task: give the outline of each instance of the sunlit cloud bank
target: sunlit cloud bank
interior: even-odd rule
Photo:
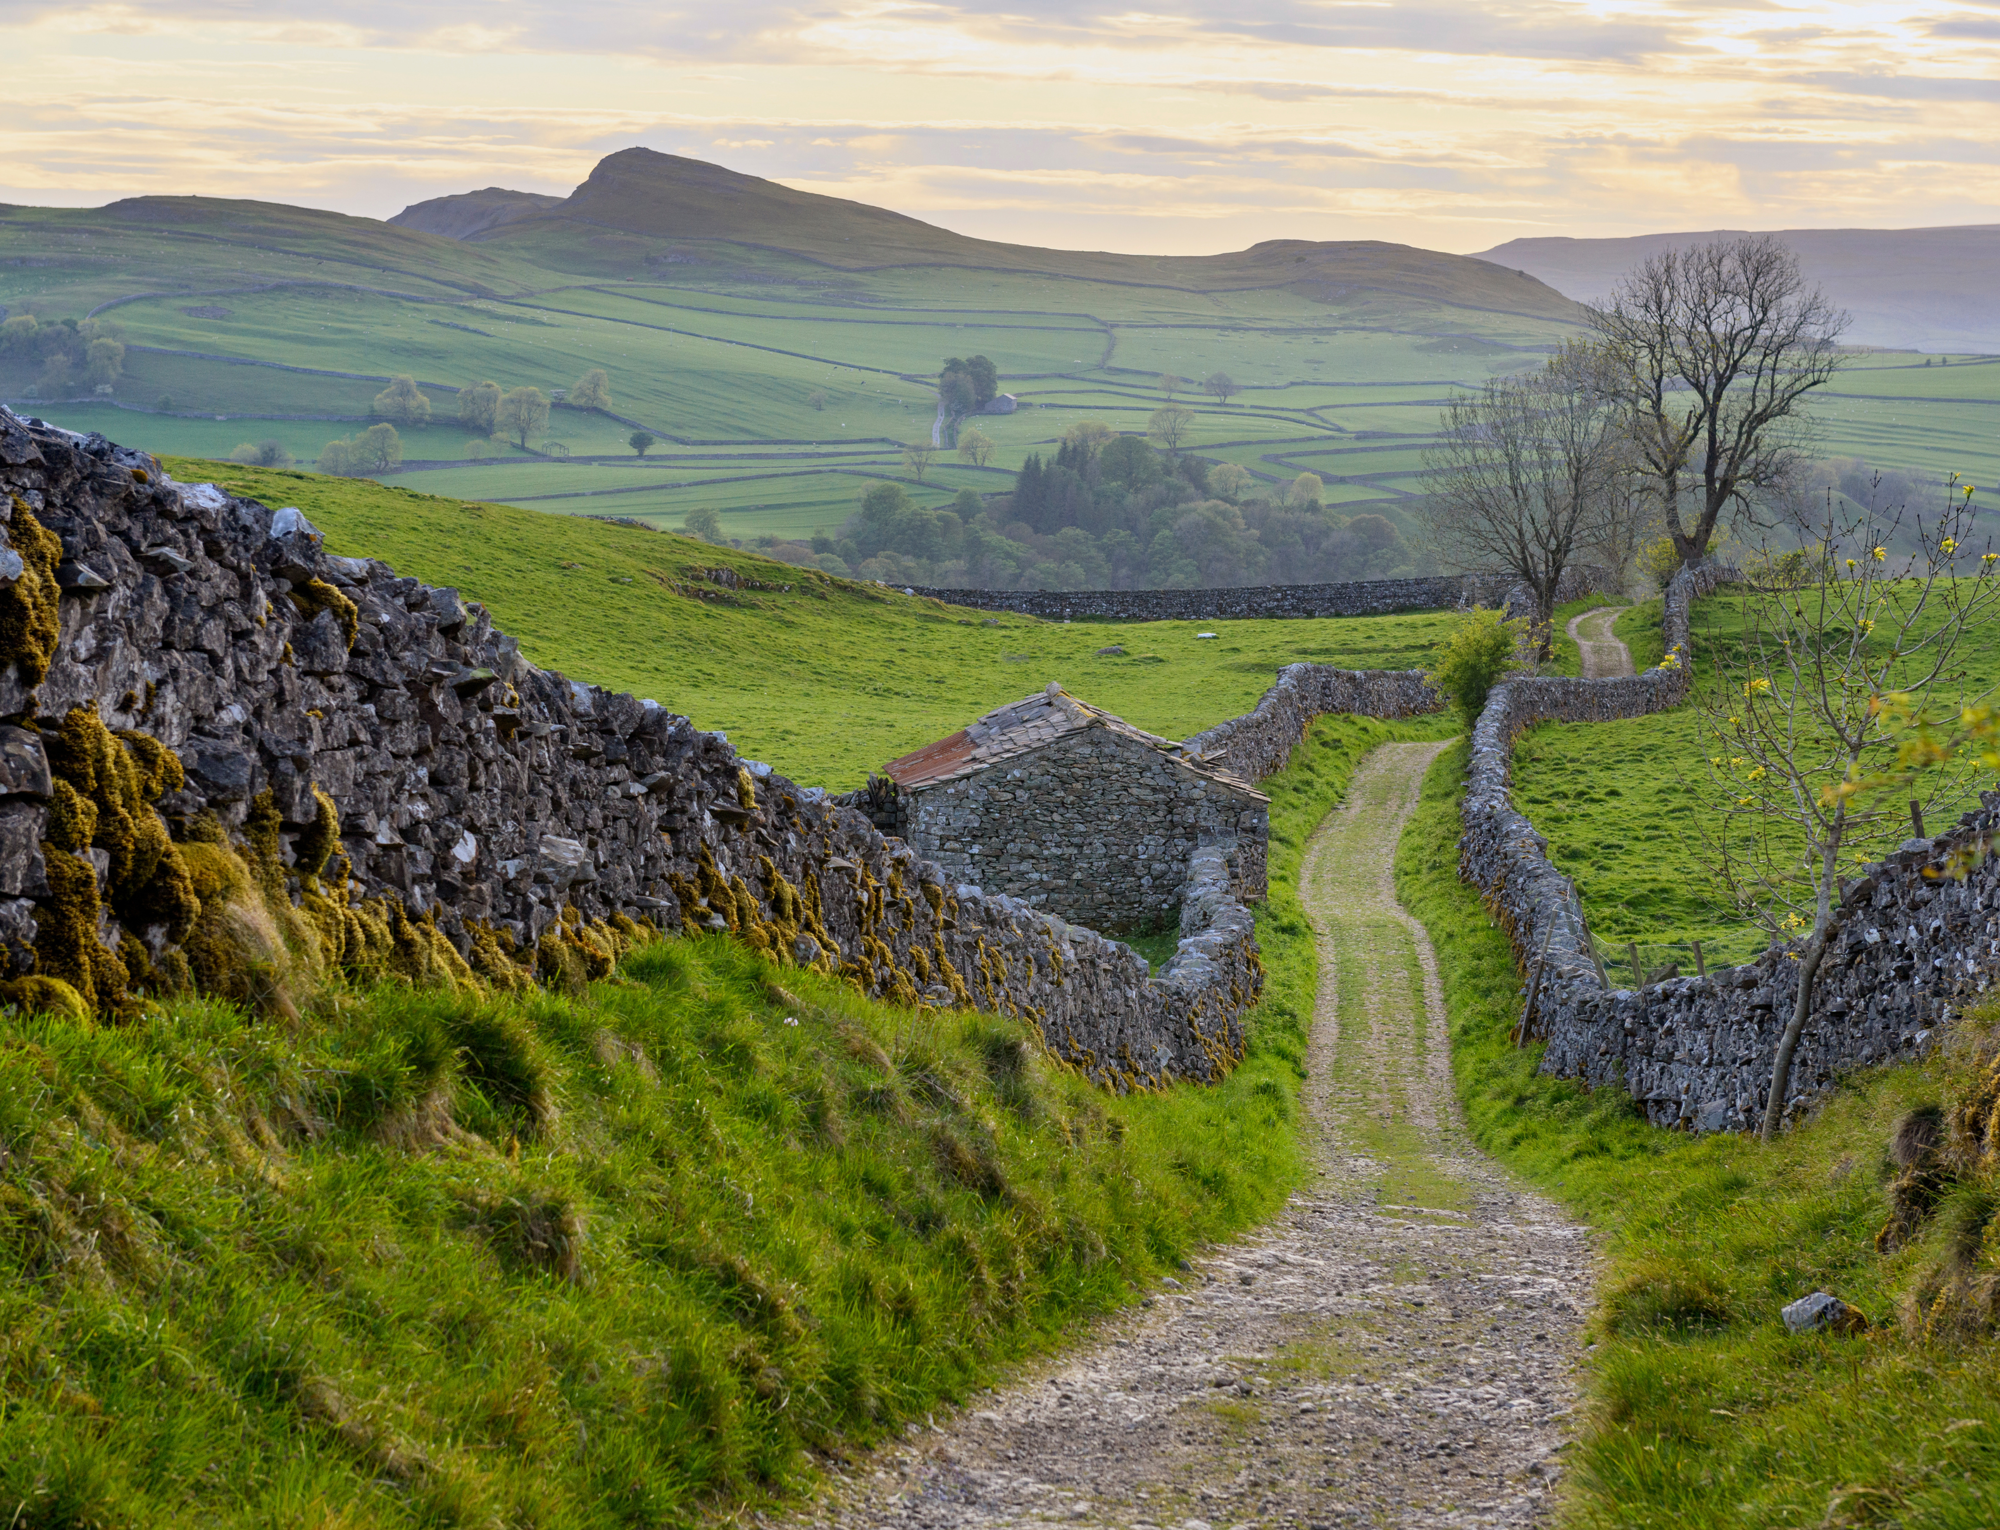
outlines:
[[[1268,237],[1373,238],[1475,250],[1521,234],[1622,234],[1666,227],[1899,225],[2000,221],[2000,0],[1932,5],[1643,4],[1437,0],[1413,5],[1203,0],[1131,5],[1012,0],[999,7],[903,3],[435,4],[419,9],[360,0],[329,21],[323,4],[158,1],[76,8],[0,2],[10,86],[0,105],[0,198],[81,204],[152,191],[262,197],[382,216],[423,197],[492,184],[563,193],[605,152],[637,143],[893,208],[972,233],[1032,243],[1182,252],[1225,249]]]

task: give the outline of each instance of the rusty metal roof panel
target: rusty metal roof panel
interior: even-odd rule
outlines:
[[[975,745],[967,730],[962,730],[946,738],[891,761],[884,768],[884,772],[906,790],[916,789],[959,773],[974,760]]]

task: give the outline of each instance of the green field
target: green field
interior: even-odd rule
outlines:
[[[712,505],[730,537],[791,536],[837,528],[869,479],[904,481],[921,503],[941,503],[962,488],[1001,492],[1022,460],[1083,417],[1138,431],[1165,400],[1158,376],[1230,373],[1242,390],[1228,403],[1182,388],[1198,419],[1189,446],[1278,484],[1312,469],[1328,479],[1330,505],[1402,516],[1416,454],[1451,391],[1530,362],[1577,327],[1574,304],[1516,273],[1460,257],[1375,245],[1270,245],[1228,256],[1165,260],[1000,246],[748,180],[722,198],[657,156],[615,185],[580,189],[574,209],[460,242],[367,220],[261,204],[165,198],[89,210],[0,209],[0,308],[46,322],[94,316],[126,344],[125,369],[106,397],[37,397],[37,362],[0,355],[0,395],[57,422],[167,454],[219,456],[245,441],[278,440],[302,462],[365,422],[373,396],[391,374],[412,374],[432,398],[436,424],[406,434],[401,481],[438,492],[665,522]],[[482,379],[554,390],[601,365],[613,379],[609,411],[563,410],[505,466],[469,468],[455,390]],[[902,444],[930,437],[941,358],[977,353],[992,357],[1021,410],[976,422],[997,444],[986,471],[944,461],[918,485],[901,463]],[[604,461],[634,466],[626,436],[640,426],[662,438],[642,470],[607,473]]]
[[[1549,860],[1575,882],[1591,927],[1616,982],[1631,983],[1628,943],[1636,943],[1647,972],[1676,962],[1684,973],[1695,971],[1694,940],[1709,966],[1744,962],[1769,945],[1767,934],[1737,914],[1707,868],[1700,830],[1714,795],[1708,757],[1716,751],[1696,705],[1688,704],[1666,712],[1616,722],[1536,725],[1517,740],[1513,768],[1513,803],[1549,841]],[[1713,656],[1732,647],[1740,625],[1742,597],[1725,592],[1695,603],[1690,620],[1698,684],[1705,683]],[[1989,626],[1970,630],[1958,653],[1966,684],[1975,695],[2000,684],[2000,633]],[[1641,669],[1659,661],[1660,601],[1633,606],[1613,624]],[[1555,671],[1577,673],[1574,646],[1563,643]],[[1938,815],[1941,827],[1972,801],[1970,797]],[[1563,609],[1564,618],[1600,602],[1578,602]]]
[[[1272,486],[1314,471],[1339,514],[1382,513],[1407,537],[1423,454],[1447,398],[1580,333],[1581,310],[1544,286],[1484,262],[1389,246],[1273,244],[1226,256],[1166,260],[1002,246],[754,181],[723,197],[655,156],[549,214],[460,242],[368,220],[263,204],[160,197],[91,210],[0,208],[0,309],[48,322],[94,315],[126,344],[125,369],[106,397],[38,397],[37,362],[0,353],[0,397],[63,424],[171,455],[224,456],[241,443],[276,439],[302,463],[367,422],[372,397],[393,373],[414,375],[434,404],[433,424],[405,430],[405,465],[386,476],[426,491],[669,524],[700,505],[717,509],[729,538],[800,538],[839,527],[869,481],[901,481],[919,503],[939,506],[961,489],[1004,492],[1020,462],[1082,418],[1137,432],[1166,398],[1158,378],[1228,372],[1242,390],[1224,404],[1186,384],[1178,398],[1198,416],[1187,446],[1208,460],[1238,463]],[[1912,353],[1865,352],[1819,397],[1814,451],[1904,470],[2000,477],[2000,357],[1929,368]],[[942,357],[986,353],[1021,410],[975,422],[996,444],[985,470],[944,458],[918,483],[901,460],[904,443],[930,439]],[[456,389],[484,379],[554,391],[596,366],[612,376],[609,410],[560,409],[527,446],[469,442],[456,420]],[[635,427],[662,438],[641,465],[626,442]]]
[[[125,369],[106,396],[37,395],[39,361],[0,354],[0,396],[64,424],[172,455],[222,456],[244,441],[279,440],[303,463],[366,420],[373,396],[391,374],[408,373],[429,391],[437,423],[409,432],[399,479],[438,492],[670,523],[699,505],[718,509],[729,537],[798,537],[839,527],[868,480],[901,480],[922,504],[940,504],[963,487],[998,493],[1029,451],[1045,451],[1079,418],[1137,431],[1165,400],[1160,374],[1190,379],[1178,397],[1198,414],[1189,447],[1277,485],[1312,470],[1340,513],[1381,512],[1406,534],[1422,456],[1445,399],[1581,333],[1582,310],[1539,282],[1483,261],[1393,246],[1276,241],[1219,257],[1161,258],[1044,250],[993,243],[686,161],[631,151],[610,157],[568,203],[464,241],[307,209],[195,198],[146,198],[98,209],[0,208],[0,309],[50,322],[95,316],[126,344]],[[1819,398],[1813,450],[1883,467],[1992,480],[2000,473],[2000,358],[1969,357],[1935,368],[1917,354],[1863,351]],[[482,379],[555,391],[597,366],[613,378],[609,410],[565,410],[503,465],[468,468],[455,390]],[[942,357],[986,353],[1022,409],[977,420],[996,446],[985,471],[944,462],[917,484],[901,462],[901,445],[930,436]],[[1219,370],[1242,390],[1224,404],[1192,385]],[[638,427],[662,439],[638,470],[625,438]]]
[[[181,481],[211,480],[275,506],[297,505],[324,531],[334,552],[379,557],[406,573],[481,600],[533,661],[582,679],[651,697],[805,784],[848,790],[890,759],[952,733],[984,712],[1058,681],[1074,693],[1164,737],[1180,739],[1251,709],[1285,663],[1311,661],[1356,668],[1420,668],[1451,620],[1448,613],[1416,613],[1383,618],[1139,624],[1062,623],[949,608],[898,592],[834,580],[739,551],[636,528],[546,517],[507,506],[433,497],[367,481],[170,458],[168,468]],[[690,568],[722,566],[793,589],[732,592],[687,577]],[[1122,645],[1124,655],[1100,656],[1096,649]]]

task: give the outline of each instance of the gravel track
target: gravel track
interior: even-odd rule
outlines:
[[[1628,606],[1595,608],[1572,618],[1566,626],[1567,635],[1579,646],[1583,678],[1590,679],[1628,677],[1635,673],[1629,647],[1612,633],[1612,623]]]
[[[1344,1526],[1527,1526],[1543,1520],[1574,1395],[1573,1371],[1595,1263],[1585,1235],[1549,1202],[1521,1188],[1469,1143],[1454,1099],[1436,962],[1421,928],[1395,901],[1393,851],[1439,744],[1389,744],[1374,751],[1356,772],[1347,804],[1322,824],[1308,852],[1302,890],[1318,936],[1322,976],[1305,1098],[1312,1124],[1314,1171],[1271,1224],[1196,1261],[1143,1307],[1106,1321],[1085,1345],[1044,1362],[863,1464],[797,1523],[842,1529],[963,1530],[1052,1524],[1168,1530]]]

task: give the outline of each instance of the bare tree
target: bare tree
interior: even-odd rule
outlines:
[[[1573,342],[1537,371],[1489,380],[1478,394],[1456,397],[1445,411],[1438,443],[1425,455],[1427,497],[1419,513],[1428,545],[1443,568],[1469,572],[1502,569],[1519,579],[1532,592],[1535,608],[1531,626],[1539,659],[1551,654],[1551,624],[1562,574],[1604,528],[1622,458],[1621,410],[1605,376],[1603,358],[1594,346]]]
[[[1804,939],[1793,1011],[1777,1050],[1762,1134],[1769,1140],[1783,1120],[1793,1056],[1811,1007],[1816,977],[1826,952],[1844,868],[1884,856],[1907,832],[1903,791],[1890,800],[1887,784],[1908,784],[1915,815],[1965,801],[1984,751],[1916,753],[1919,772],[1897,770],[1911,760],[1909,721],[1970,716],[1977,702],[1956,659],[1962,637],[2000,608],[1996,554],[1985,554],[1972,574],[1953,577],[1972,519],[1971,493],[1954,484],[1940,513],[1931,521],[1904,512],[1835,514],[1833,498],[1804,559],[1766,560],[1797,571],[1793,586],[1754,589],[1735,603],[1741,625],[1733,643],[1716,643],[1697,694],[1720,811],[1699,823],[1709,867],[1742,911],[1778,940]],[[1892,560],[1889,548],[1912,534],[1918,552]]]
[[[957,454],[960,460],[984,468],[992,458],[995,448],[993,440],[983,432],[974,427],[961,432],[957,442]]]
[[[1240,386],[1228,373],[1218,370],[1207,377],[1202,384],[1203,389],[1220,402],[1226,404],[1231,397],[1240,390]]]
[[[1173,373],[1161,373],[1158,379],[1158,386],[1170,402],[1178,392],[1185,388],[1186,380]]]
[[[1169,404],[1153,412],[1149,420],[1149,433],[1153,440],[1170,452],[1177,452],[1190,435],[1196,422],[1195,412],[1183,406]]]
[[[1770,235],[1748,235],[1654,255],[1627,276],[1608,299],[1594,306],[1591,319],[1616,367],[1636,463],[1656,499],[1659,516],[1685,566],[1701,563],[1722,513],[1744,508],[1756,492],[1782,480],[1801,442],[1806,395],[1832,378],[1842,359],[1836,341],[1848,322],[1817,286],[1807,284],[1792,250]]]
[[[927,441],[917,441],[904,446],[903,456],[906,467],[919,483],[923,482],[939,451],[938,447]]]
[[[1629,446],[1624,454],[1624,464],[1607,485],[1605,506],[1596,532],[1584,550],[1587,559],[1611,571],[1617,589],[1624,590],[1632,583],[1642,550],[1660,537],[1657,501],[1633,466]]]

